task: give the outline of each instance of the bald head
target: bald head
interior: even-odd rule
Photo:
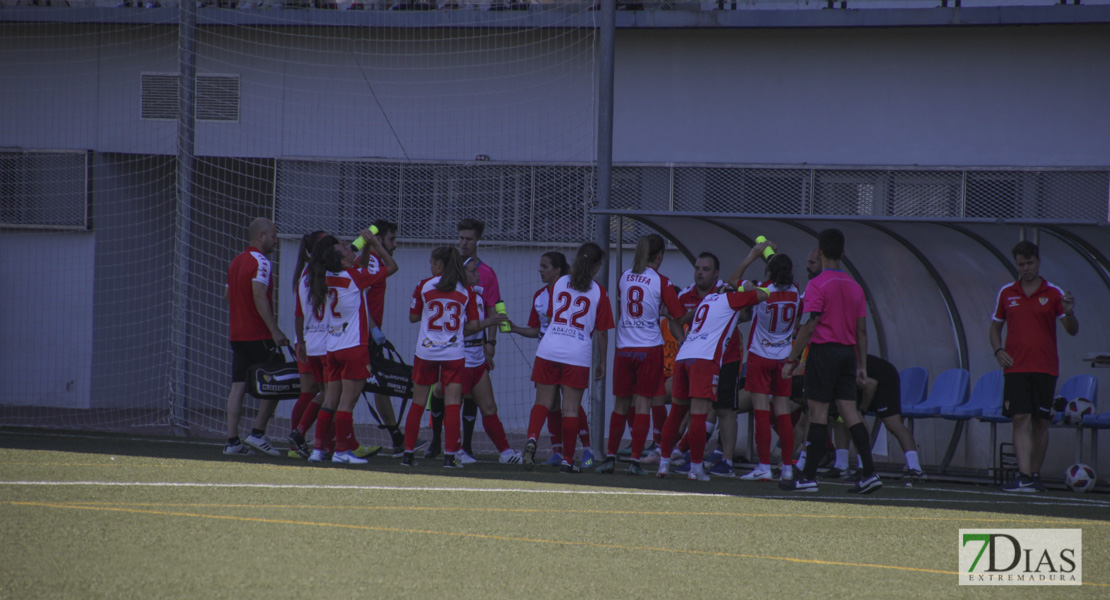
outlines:
[[[270,253],[276,244],[276,228],[272,221],[264,217],[260,217],[253,220],[250,224],[248,232],[250,244],[264,253]]]

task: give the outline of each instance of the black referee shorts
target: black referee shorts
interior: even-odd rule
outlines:
[[[831,403],[836,400],[853,400],[857,398],[856,379],[857,358],[855,346],[830,343],[810,345],[804,377],[806,399],[824,403]]]

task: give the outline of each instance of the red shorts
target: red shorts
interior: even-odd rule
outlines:
[[[673,399],[686,400],[693,398],[700,398],[715,401],[717,397],[717,390],[720,367],[714,361],[702,359],[686,359],[682,360],[676,360],[673,373],[671,395]]]
[[[636,395],[650,398],[665,395],[664,360],[663,346],[639,348],[621,348],[616,350],[613,366],[613,395],[620,397]]]
[[[416,356],[413,362],[413,382],[418,385],[433,385],[438,382],[445,386],[454,383],[463,383],[465,376],[465,359],[459,359],[444,361],[426,360]]]
[[[464,372],[462,384],[462,395],[470,394],[474,388],[488,370],[488,364],[484,363],[476,367],[464,367]]]
[[[366,346],[357,346],[328,353],[325,358],[324,367],[325,382],[329,383],[342,380],[365,380],[370,374],[370,365],[368,349]]]
[[[572,388],[585,390],[589,385],[590,371],[588,367],[558,363],[536,356],[531,380],[537,384],[558,385],[565,385]]]
[[[325,383],[325,356],[308,356],[306,361],[297,360],[298,368],[299,374],[311,374],[317,383]]]
[[[784,364],[783,360],[774,360],[763,357],[753,352],[749,352],[747,364],[745,387],[749,392],[769,395],[790,397],[792,390],[792,380],[784,380],[781,375]]]

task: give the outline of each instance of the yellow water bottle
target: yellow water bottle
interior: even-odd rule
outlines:
[[[495,305],[495,309],[497,313],[502,314],[507,314],[505,303],[502,301],[498,301]],[[499,328],[502,333],[511,333],[511,326],[510,322],[506,321],[499,324]]]
[[[771,257],[775,254],[774,249],[769,246],[763,250],[762,255],[765,261],[769,261]],[[768,240],[763,236],[761,235],[754,239],[757,244],[766,242]]]
[[[361,252],[368,241],[361,236],[352,243],[352,250],[356,252]],[[378,229],[375,225],[371,224],[367,228],[371,233],[375,235],[378,233]]]

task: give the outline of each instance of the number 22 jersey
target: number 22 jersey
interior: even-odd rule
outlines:
[[[554,283],[551,294],[551,321],[537,349],[536,356],[554,362],[569,365],[592,367],[592,335],[595,330],[607,330],[615,328],[610,301],[606,289],[592,281],[589,292],[581,292],[572,288],[570,275],[565,275]]]

